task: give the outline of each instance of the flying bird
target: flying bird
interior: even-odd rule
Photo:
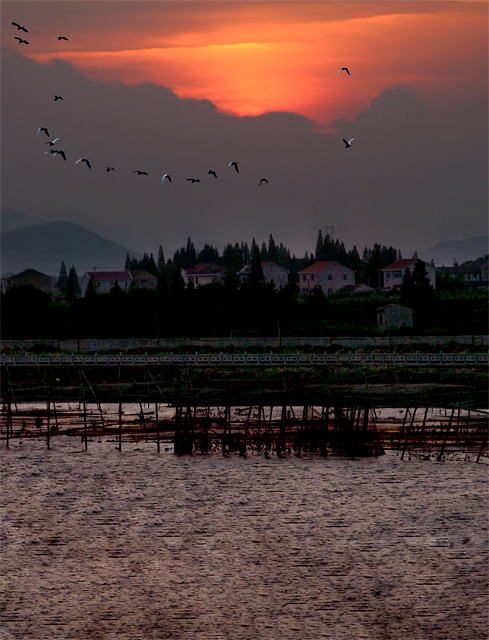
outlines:
[[[212,175],[216,178],[217,178],[217,174],[216,172],[212,170],[208,170],[208,174]]]
[[[74,163],[77,164],[80,162],[85,162],[89,169],[91,169],[91,166],[89,160],[84,158],[80,158]]]
[[[63,36],[59,36],[54,39],[56,40],[63,40],[68,41],[68,38]]]
[[[268,184],[268,180],[265,178],[263,178],[259,180],[258,186],[259,186],[264,182]]]
[[[172,181],[170,174],[164,174],[162,178],[162,184],[165,180],[165,178],[167,178],[169,182],[173,182]]]
[[[49,144],[47,145],[53,146],[59,139],[59,137],[51,141],[46,142],[43,144]]]
[[[29,31],[23,26],[22,26],[15,22],[10,23],[18,28],[17,29],[17,30],[21,30],[27,33]]]
[[[346,67],[341,67],[338,72],[338,74],[342,71],[346,71],[346,72],[349,76],[351,75],[348,68]]]
[[[139,175],[147,175],[149,174],[145,171],[136,170],[132,172],[135,173]]]
[[[23,39],[19,37],[14,37],[20,42],[18,43],[23,43],[28,45],[29,43],[28,41]]]
[[[343,139],[343,143],[344,142],[346,146],[345,148],[348,148],[353,145],[351,144],[354,138],[352,138],[348,141],[345,139]]]
[[[50,150],[52,151],[50,152],[54,154],[53,158],[54,157],[57,155],[61,155],[66,162],[66,156],[64,151],[62,150]]]
[[[187,177],[187,181],[191,182],[192,183],[200,182],[200,179],[188,178]]]
[[[63,97],[61,96],[55,95],[54,97],[54,101],[63,100]]]
[[[44,131],[48,137],[50,137],[47,128],[43,127],[40,127],[37,132],[38,134],[42,131]]]
[[[116,168],[112,167],[107,166],[106,168],[106,172],[115,171],[115,169]]]
[[[239,173],[238,164],[238,162],[233,161],[228,164],[228,166],[234,166],[235,170]]]

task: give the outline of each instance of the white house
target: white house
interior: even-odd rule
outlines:
[[[286,268],[279,265],[274,262],[268,261],[263,261],[261,264],[265,283],[275,283],[276,290],[288,285],[288,276],[289,272]],[[251,274],[251,265],[247,265],[237,273],[240,283],[247,282],[250,280]]]
[[[411,259],[400,259],[388,266],[382,269],[384,280],[384,290],[389,290],[401,286],[406,270],[409,268],[412,274],[416,263],[419,259],[416,254]],[[431,285],[436,289],[436,268],[422,261],[421,262],[425,265],[428,277]]]
[[[188,279],[188,282],[193,282],[194,286],[200,286],[216,282],[221,283],[224,276],[224,268],[212,263],[199,263],[194,268],[185,269],[186,278]]]
[[[316,286],[320,287],[326,296],[337,291],[347,285],[355,285],[355,276],[354,271],[334,261],[319,261],[303,270],[298,273],[300,294],[306,294]]]
[[[105,293],[110,291],[116,282],[123,291],[129,290],[133,278],[128,270],[124,271],[94,271],[86,272],[80,281],[81,295],[85,296],[89,281],[92,280],[95,286],[96,293]]]

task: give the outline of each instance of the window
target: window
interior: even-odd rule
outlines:
[[[333,279],[332,275],[328,275],[328,281],[331,281]]]
[[[390,272],[387,272],[386,274],[386,278],[389,279],[390,279],[390,274],[391,276]]]
[[[302,276],[302,280],[305,281],[306,280],[306,276],[304,273]]]
[[[310,277],[311,281],[314,281],[314,275],[311,275]]]
[[[401,278],[401,271],[396,271],[394,272],[393,273],[393,278],[397,278],[397,279]]]
[[[346,282],[347,278],[347,274],[344,274],[343,276],[343,280],[345,280]]]

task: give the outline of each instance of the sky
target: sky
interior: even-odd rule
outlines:
[[[139,252],[156,252],[160,244],[168,258],[191,237],[195,243],[209,242],[220,249],[226,242],[267,242],[270,234],[299,257],[314,250],[318,231],[328,228],[348,249],[382,244],[400,249],[404,257],[438,243],[488,234],[488,4],[484,1],[303,1],[245,0],[195,1],[3,0],[1,4],[1,90],[2,179],[1,206],[46,220],[70,220]],[[45,150],[65,150],[67,161]],[[39,127],[48,128],[53,147]],[[91,169],[75,160],[89,158]],[[238,161],[239,173],[228,163]],[[27,34],[11,24],[26,26]],[[347,149],[342,138],[354,141]],[[169,172],[172,182],[161,180]]]

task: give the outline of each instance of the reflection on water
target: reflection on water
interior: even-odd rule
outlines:
[[[487,466],[460,462],[440,463],[413,460],[403,462],[392,451],[383,457],[353,460],[338,458],[177,457],[170,452],[156,453],[154,444],[127,445],[120,453],[114,443],[93,441],[86,451],[71,438],[60,437],[51,451],[42,440],[16,441],[2,451],[2,640],[140,640],[174,639],[197,640],[291,639],[372,640],[480,640],[487,638],[488,571]]]

